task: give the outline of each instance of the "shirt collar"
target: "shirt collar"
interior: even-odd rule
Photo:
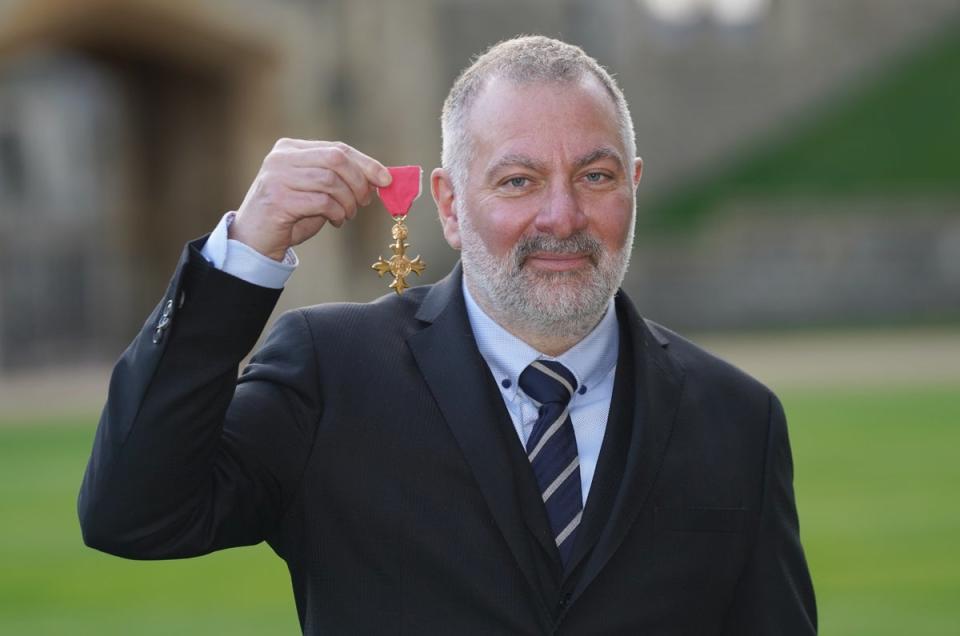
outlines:
[[[576,377],[579,387],[586,387],[586,392],[598,385],[616,365],[619,343],[619,333],[614,303],[611,299],[602,319],[590,333],[570,349],[556,358],[542,353],[509,332],[484,312],[471,295],[463,278],[462,287],[468,316],[479,350],[504,394],[513,399],[519,389],[518,380],[520,373],[532,362],[541,358],[556,360],[566,366]]]

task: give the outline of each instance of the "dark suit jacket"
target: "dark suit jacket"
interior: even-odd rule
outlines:
[[[86,544],[119,556],[144,559],[185,557],[266,540],[289,567],[301,624],[309,634],[523,634],[796,635],[816,633],[815,600],[799,540],[785,418],[776,397],[758,382],[661,327],[642,320],[623,293],[616,298],[621,342],[609,423],[570,569],[564,574],[551,547],[548,523],[531,471],[493,379],[475,344],[462,297],[459,267],[442,282],[364,304],[323,305],[285,313],[237,381],[236,367],[258,339],[279,294],[213,270],[199,255],[199,241],[188,246],[164,299],[116,366],[78,503]]]

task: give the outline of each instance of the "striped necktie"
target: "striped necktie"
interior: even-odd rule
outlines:
[[[539,405],[539,413],[526,446],[527,454],[540,489],[562,563],[567,566],[582,513],[581,483],[577,445],[569,410],[569,403],[578,384],[572,373],[560,363],[546,360],[537,360],[530,364],[519,376],[519,387]]]

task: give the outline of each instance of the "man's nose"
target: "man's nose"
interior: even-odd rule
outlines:
[[[539,232],[548,234],[560,239],[565,239],[585,229],[587,225],[587,218],[580,205],[572,184],[568,183],[555,183],[548,189],[546,199],[536,218],[535,227]]]

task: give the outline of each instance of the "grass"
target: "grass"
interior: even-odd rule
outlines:
[[[95,418],[88,424],[66,422],[18,426],[10,422],[0,427],[0,573],[0,634],[142,634],[232,634],[299,633],[286,566],[265,546],[233,550],[186,561],[142,562],[122,560],[87,549],[82,544],[74,503],[91,444]]]
[[[956,504],[956,488],[960,481],[960,386],[923,389],[789,392],[782,395],[790,422],[803,536],[817,591],[823,634],[837,636],[938,636],[955,632],[960,622],[960,508]],[[265,546],[230,551],[188,561],[140,563],[113,558],[82,547],[75,512],[75,497],[91,442],[93,422],[4,423],[0,431],[0,634],[230,634],[298,633],[289,581],[283,564]]]
[[[784,395],[784,404],[790,419],[803,538],[816,585],[823,634],[877,636],[940,636],[960,629],[960,509],[955,502],[960,481],[960,387],[903,390],[810,392]]]

